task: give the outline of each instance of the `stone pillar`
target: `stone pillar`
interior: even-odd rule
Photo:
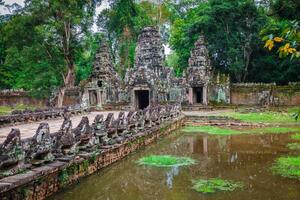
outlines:
[[[191,104],[195,103],[193,101],[193,88],[189,88],[188,100],[190,104]]]
[[[207,96],[208,92],[208,85],[204,85],[203,88],[203,103],[204,105],[208,105],[208,94]]]
[[[102,92],[101,90],[97,90],[97,107],[100,107],[101,109],[102,105],[102,94],[101,96]]]

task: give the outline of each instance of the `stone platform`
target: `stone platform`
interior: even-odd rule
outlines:
[[[16,200],[23,199],[38,200],[47,198],[58,191],[73,183],[75,183],[81,178],[89,175],[125,157],[131,153],[144,147],[156,141],[157,139],[169,134],[178,129],[184,124],[184,117],[180,117],[177,119],[167,121],[142,135],[138,134],[131,140],[121,144],[114,145],[107,149],[101,149],[100,153],[89,155],[78,155],[75,159],[68,162],[56,161],[43,166],[32,169],[26,172],[4,178],[0,180],[0,199],[7,200],[12,199]]]
[[[27,123],[25,124],[11,126],[0,128],[0,143],[2,143],[5,139],[8,134],[11,130],[13,128],[19,128],[22,135],[22,139],[28,138],[32,137],[35,133],[40,123],[45,122],[49,123],[50,130],[52,133],[57,132],[60,128],[63,122],[63,118],[59,118],[61,119],[48,119],[43,121]],[[97,114],[103,114],[105,118],[106,117],[108,113],[113,113],[115,117],[117,117],[120,111],[103,111],[99,112],[93,112],[83,115],[80,115],[72,116],[73,127],[76,127],[79,123],[82,117],[82,116],[86,116],[88,117],[90,122],[92,122]]]

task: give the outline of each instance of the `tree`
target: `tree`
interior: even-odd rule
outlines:
[[[227,0],[223,1],[219,0],[211,0],[204,3],[200,3],[197,7],[190,9],[187,13],[184,19],[177,18],[174,22],[171,31],[170,43],[180,57],[179,64],[181,66],[186,67],[189,56],[194,43],[198,38],[200,34],[204,34],[209,45],[209,49],[215,68],[221,71],[230,73],[233,80],[239,82],[247,80],[252,55],[255,50],[256,52],[256,47],[259,42],[259,37],[258,33],[265,21],[265,17],[257,7],[253,1],[241,0]]]
[[[123,78],[124,77],[126,70],[134,65],[134,57],[136,44],[138,35],[142,28],[146,26],[154,24],[153,20],[147,15],[147,11],[142,7],[138,4],[137,4],[132,0],[116,0],[111,3],[111,8],[102,11],[102,12],[98,17],[98,26],[104,30],[105,30],[107,36],[112,47],[113,56],[117,65],[118,70]]]
[[[43,0],[31,0],[25,2],[25,6],[22,12],[14,16],[4,28],[4,39],[6,44],[10,44],[7,51],[9,54],[6,62],[12,66],[19,67],[25,65],[30,68],[27,64],[34,64],[34,66],[40,65],[39,69],[43,71],[51,68],[55,74],[55,85],[63,86],[60,91],[58,106],[61,106],[65,88],[73,87],[75,83],[75,71],[76,55],[82,53],[83,49],[81,43],[87,33],[89,33],[93,22],[93,17],[95,10],[96,4],[100,2],[99,0],[55,0],[51,1]],[[31,60],[36,62],[32,63]],[[41,65],[43,62],[43,68]]]

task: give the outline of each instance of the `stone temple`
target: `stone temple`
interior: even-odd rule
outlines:
[[[134,67],[127,70],[124,81],[120,79],[116,71],[112,61],[109,48],[106,42],[102,42],[96,55],[93,67],[93,71],[88,82],[84,86],[81,97],[81,107],[102,109],[113,108],[118,109],[127,108],[131,110],[143,109],[151,105],[171,103],[180,103],[183,105],[198,105],[205,106],[212,101],[228,103],[229,99],[229,77],[215,73],[212,67],[205,42],[204,37],[200,35],[193,48],[189,60],[189,65],[182,77],[176,77],[172,68],[165,66],[165,57],[163,43],[159,32],[156,27],[149,27],[143,29],[138,38],[138,43],[136,49]]]

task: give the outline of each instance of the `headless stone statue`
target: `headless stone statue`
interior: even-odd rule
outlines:
[[[79,149],[85,149],[92,146],[94,142],[93,141],[93,137],[92,128],[90,127],[88,117],[85,116],[84,118],[83,116],[79,124],[73,131],[75,135],[75,139],[78,144],[79,145],[77,145]]]
[[[103,137],[108,134],[104,131],[103,132],[104,126],[104,117],[101,113],[101,115],[97,114],[92,125],[93,132],[95,137],[95,144],[101,144],[102,142],[102,137]]]
[[[8,135],[6,139],[0,148],[0,165],[1,175],[10,175],[17,174],[19,170],[23,169],[24,167],[24,161],[25,155],[21,142],[20,130],[18,129],[12,129],[10,133]]]
[[[113,138],[112,137],[115,131],[115,127],[113,127],[114,117],[113,118],[113,113],[109,113],[106,118],[106,119],[104,123],[105,127],[105,131],[107,134],[102,138],[103,140],[103,144],[106,145],[112,145],[116,143],[115,139]]]
[[[64,113],[64,121],[58,133],[57,137],[56,146],[56,150],[64,155],[71,155],[75,153],[75,138],[72,132],[72,122],[70,119],[70,113],[66,112],[68,113]]]
[[[45,162],[52,161],[53,161],[54,157],[51,152],[53,147],[53,142],[51,137],[48,123],[41,123],[38,128],[35,135],[34,135],[30,144],[29,155],[26,156],[30,159],[30,162],[34,165],[39,165]]]

